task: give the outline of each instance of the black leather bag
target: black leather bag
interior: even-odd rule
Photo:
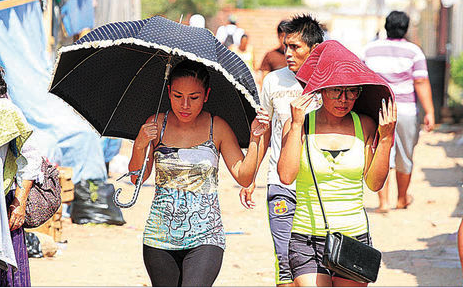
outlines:
[[[325,245],[322,263],[329,269],[340,275],[355,281],[365,283],[376,282],[381,260],[381,252],[353,238],[344,235],[338,232],[330,233],[329,231],[326,236]]]
[[[325,224],[325,229],[328,231],[326,237],[322,262],[325,267],[338,274],[351,280],[363,283],[368,283],[376,281],[381,261],[381,252],[372,247],[361,242],[351,237],[342,234],[338,232],[331,233],[329,227],[324,210],[314,171],[311,163],[308,145],[308,137],[307,116],[305,122],[305,131],[306,145],[308,160],[313,179]]]

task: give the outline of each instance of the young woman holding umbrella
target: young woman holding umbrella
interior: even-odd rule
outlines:
[[[168,88],[171,110],[165,113],[160,113],[155,124],[155,115],[151,116],[141,128],[133,146],[132,157],[129,164],[129,171],[139,170],[145,158],[146,149],[150,149],[149,159],[143,181],[149,177],[154,167],[156,175],[156,184],[155,195],[144,231],[143,252],[144,261],[153,286],[212,286],[220,270],[225,244],[225,235],[222,224],[218,198],[218,163],[220,153],[232,175],[241,186],[249,186],[255,176],[260,135],[268,128],[268,116],[261,110],[251,125],[251,134],[249,147],[246,157],[242,154],[235,134],[228,124],[221,118],[203,110],[203,106],[209,96],[209,73],[204,65],[194,61],[184,60],[171,71]],[[135,183],[137,177],[132,175],[132,182]]]
[[[304,95],[291,103],[292,118],[286,122],[283,131],[282,148],[278,166],[278,172],[282,183],[290,183],[296,180],[297,203],[289,246],[289,259],[296,286],[366,286],[367,284],[350,280],[327,269],[322,263],[326,231],[324,217],[325,213],[331,232],[339,232],[371,245],[367,215],[363,205],[363,180],[373,192],[381,189],[388,175],[390,150],[393,144],[395,126],[397,114],[392,92],[384,80],[366,67],[356,56],[337,41],[331,40],[322,43],[315,49],[297,73],[296,78],[305,84]],[[323,101],[321,108],[306,115],[305,111],[311,101],[313,92],[321,92]],[[375,136],[378,131],[379,137],[376,148]],[[324,214],[320,204],[318,191],[324,208]],[[318,184],[317,188],[314,177]]]

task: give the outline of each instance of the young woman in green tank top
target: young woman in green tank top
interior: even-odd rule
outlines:
[[[299,80],[307,83],[304,95],[291,103],[291,117],[285,124],[283,131],[281,155],[278,164],[278,173],[282,182],[288,184],[296,180],[297,203],[289,248],[289,259],[295,286],[366,286],[367,284],[346,279],[325,268],[322,263],[322,259],[326,230],[311,171],[314,170],[331,233],[337,231],[371,245],[367,216],[363,206],[363,181],[373,192],[381,189],[387,177],[389,169],[389,155],[393,142],[396,119],[396,105],[388,86],[379,80],[349,51],[336,41],[325,41],[316,48],[304,65],[306,70],[298,72]],[[354,107],[365,107],[356,105],[356,101],[376,101],[381,103],[377,113],[378,125],[372,117],[352,111]],[[319,110],[310,112],[306,117],[306,109],[312,101],[313,92],[322,92],[323,105]],[[382,91],[386,93],[380,98],[372,97],[372,91]],[[379,136],[377,146],[373,148],[374,141],[377,131]],[[326,67],[333,70],[320,77],[316,73],[326,73]],[[312,167],[308,164],[307,150],[309,151]],[[319,84],[314,84],[318,79],[322,79]],[[301,78],[300,73],[307,73]]]

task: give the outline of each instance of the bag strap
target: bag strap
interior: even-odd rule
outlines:
[[[370,232],[369,227],[369,222],[368,215],[366,211],[365,206],[363,209],[364,211],[367,223],[367,229],[368,233]],[[372,246],[371,243],[370,235],[367,236],[368,245]]]
[[[312,165],[310,156],[309,152],[308,139],[308,121],[307,116],[311,114],[309,113],[310,114],[306,114],[304,124],[304,130],[306,141],[306,145],[308,161],[308,165],[310,169],[313,178],[314,184],[316,190],[322,213],[325,224],[325,229],[330,230],[329,225],[327,221],[326,215],[324,211],[324,207],[321,198],[314,170]]]

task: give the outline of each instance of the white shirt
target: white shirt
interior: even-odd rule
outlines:
[[[368,67],[387,81],[395,95],[395,100],[397,104],[398,113],[402,115],[416,116],[418,113],[418,107],[416,103],[417,98],[414,86],[414,80],[422,78],[428,78],[428,74],[426,58],[420,47],[404,39],[384,39],[374,41],[367,44],[361,56],[363,60]]]
[[[271,147],[268,169],[268,184],[275,184],[295,191],[296,182],[295,181],[290,185],[281,184],[277,170],[277,164],[280,156],[282,132],[284,124],[291,116],[290,102],[302,95],[303,88],[295,78],[295,73],[290,70],[286,67],[285,67],[278,70],[272,71],[264,78],[263,83],[261,97],[261,103],[263,108],[267,110],[272,121],[272,133],[270,141]]]
[[[224,43],[228,35],[232,35],[233,37],[233,44],[237,46],[239,46],[241,41],[241,39],[244,34],[244,29],[240,28],[233,24],[227,24],[229,25],[219,27],[216,33],[216,38],[222,43]]]

